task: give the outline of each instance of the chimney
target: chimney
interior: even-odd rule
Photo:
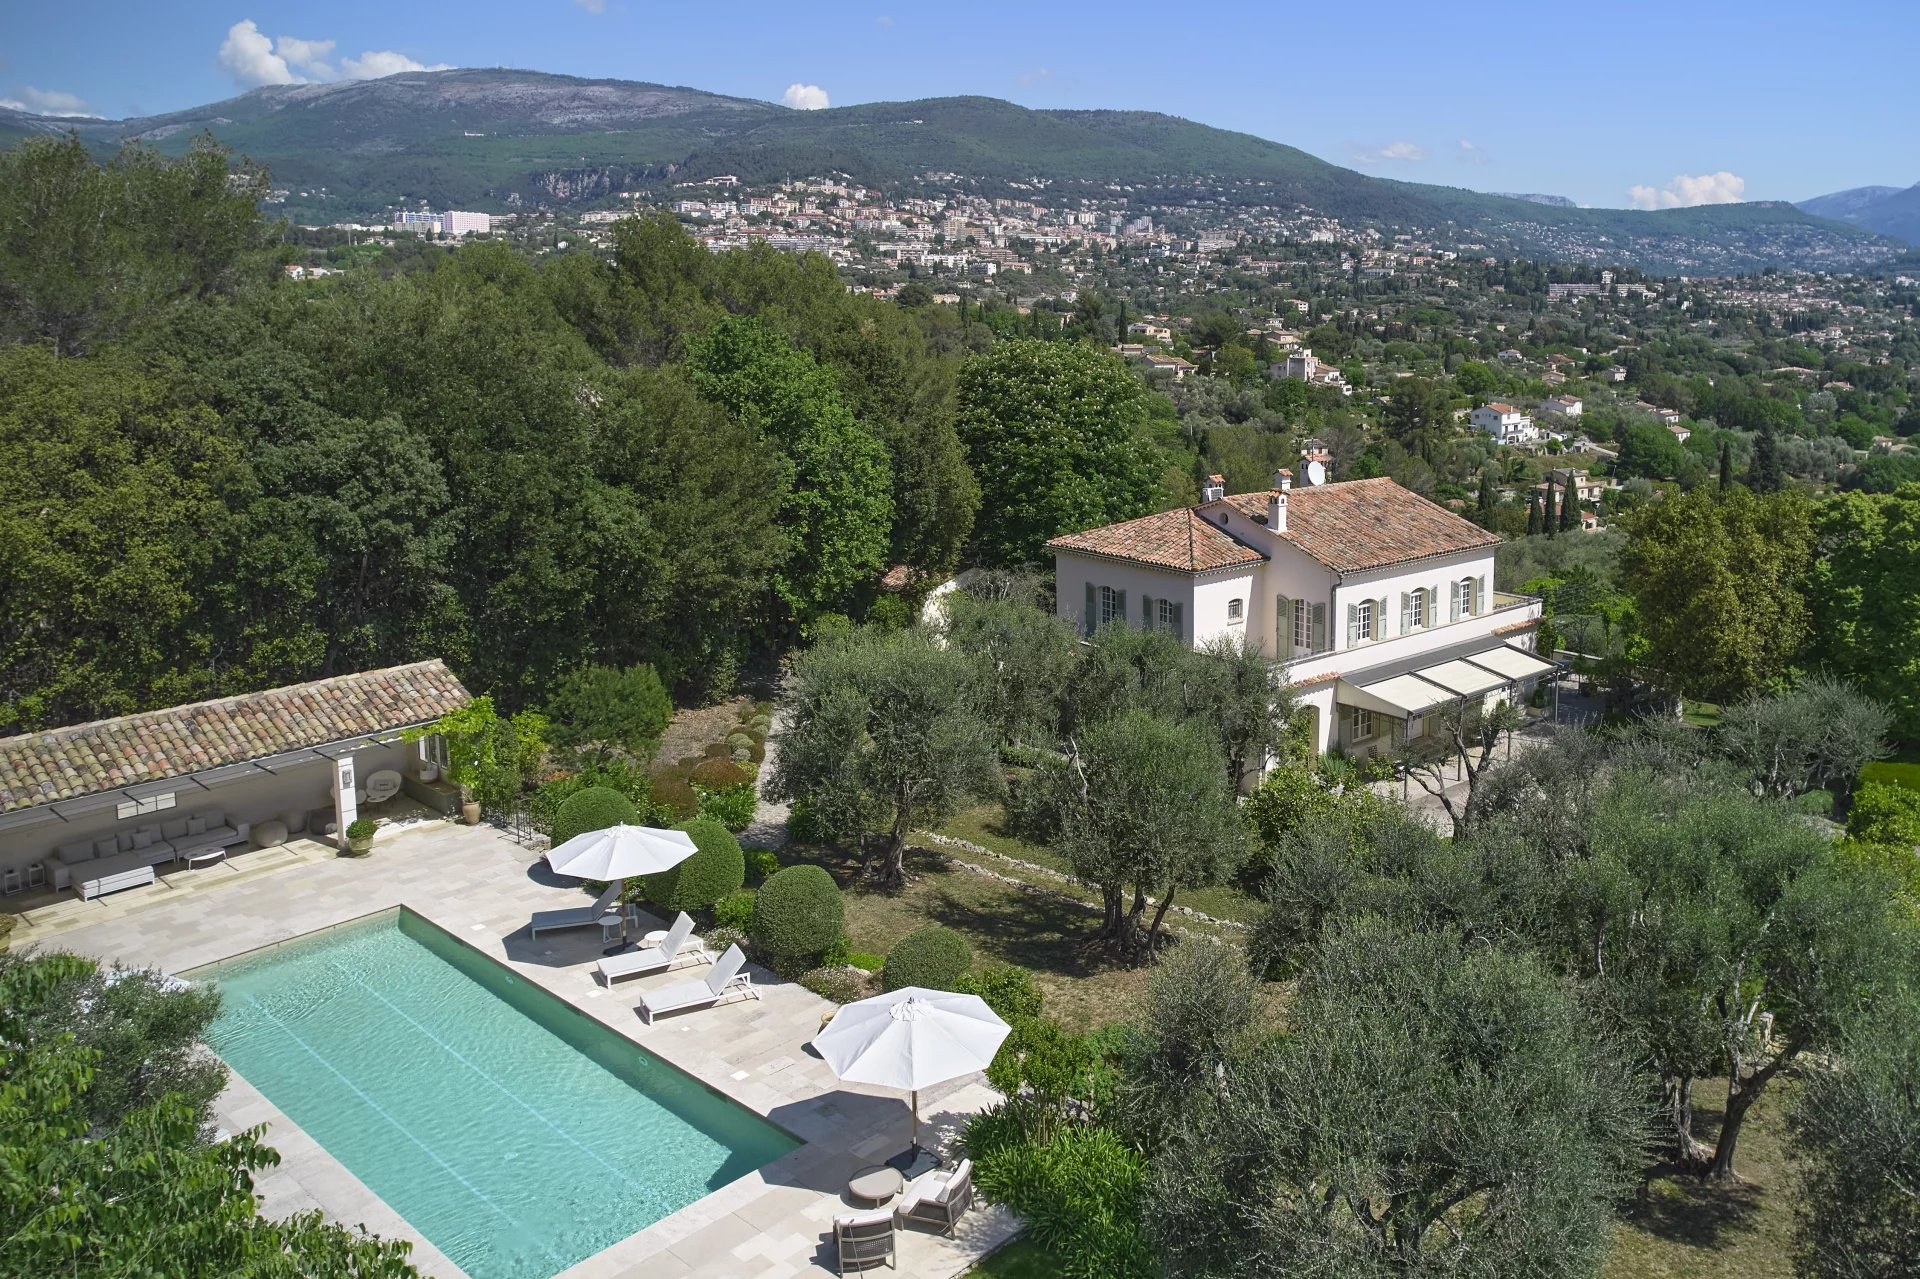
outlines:
[[[1213,502],[1221,500],[1225,494],[1225,484],[1224,477],[1218,474],[1208,475],[1202,491],[1203,502]]]
[[[1291,472],[1282,468],[1274,474],[1275,486],[1269,497],[1267,521],[1269,530],[1274,533],[1284,533],[1287,529],[1287,513],[1288,495],[1291,485]]]

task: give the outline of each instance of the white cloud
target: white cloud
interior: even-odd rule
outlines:
[[[1709,175],[1674,175],[1669,186],[1662,188],[1642,184],[1632,186],[1626,191],[1632,208],[1648,210],[1693,207],[1702,205],[1737,203],[1744,200],[1745,179],[1724,169]]]
[[[102,118],[87,109],[88,103],[78,96],[64,91],[44,90],[31,86],[21,86],[18,98],[0,98],[0,107],[44,115],[73,117]]]
[[[1032,87],[1047,82],[1053,77],[1053,72],[1047,67],[1037,67],[1016,77],[1017,83],[1022,87]]]
[[[577,6],[588,13],[597,15],[605,12],[606,6],[606,0],[573,0]]]
[[[244,19],[230,28],[218,54],[220,64],[243,87],[304,83],[306,79],[293,71],[285,58],[275,53],[272,41],[260,32],[252,19]]]
[[[825,108],[830,105],[827,92],[819,86],[797,82],[788,86],[782,97],[784,104],[791,108],[799,110],[815,110]]]
[[[1405,162],[1409,163],[1423,161],[1426,157],[1426,151],[1416,144],[1405,141],[1395,141],[1380,147],[1372,148],[1356,148],[1355,158],[1359,163],[1372,164],[1384,161]]]
[[[233,24],[219,49],[219,63],[244,88],[321,82],[374,79],[406,71],[450,70],[450,64],[424,64],[405,54],[389,50],[364,51],[358,58],[342,58],[337,68],[327,60],[336,48],[336,41],[285,36],[269,39],[250,18]]]
[[[1461,163],[1470,164],[1484,164],[1488,162],[1488,158],[1484,150],[1469,140],[1461,139],[1458,143],[1458,158]]]
[[[452,69],[450,64],[424,64],[397,51],[364,51],[359,57],[341,59],[342,78],[354,80],[378,79],[403,72],[436,71]]]

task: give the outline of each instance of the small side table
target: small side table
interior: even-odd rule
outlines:
[[[881,1165],[860,1169],[848,1182],[847,1193],[850,1198],[871,1203],[877,1206],[888,1202],[901,1192],[906,1184],[900,1171],[892,1167]]]
[[[660,929],[647,932],[640,939],[639,945],[642,949],[658,947],[662,944],[668,935],[669,930]]]
[[[622,939],[624,935],[625,919],[621,912],[614,910],[601,915],[599,922],[602,932],[603,943],[609,945]]]

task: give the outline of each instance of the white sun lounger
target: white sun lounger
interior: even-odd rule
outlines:
[[[656,1014],[713,1004],[734,990],[743,991],[758,999],[758,991],[751,985],[751,974],[743,971],[746,956],[736,944],[729,947],[705,978],[682,981],[642,996],[638,1008],[649,1026]]]
[[[607,985],[621,977],[668,970],[674,967],[692,963],[711,963],[713,959],[702,940],[692,936],[693,920],[686,912],[680,912],[666,936],[659,945],[607,957],[598,962],[598,972]]]
[[[537,938],[540,932],[596,925],[606,913],[618,910],[622,882],[617,880],[608,885],[594,905],[557,910],[536,912],[531,917],[531,935]]]

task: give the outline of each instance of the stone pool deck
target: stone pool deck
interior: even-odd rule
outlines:
[[[69,898],[24,912],[10,945],[55,947],[180,972],[402,904],[805,1142],[797,1150],[563,1271],[564,1279],[770,1279],[835,1272],[829,1221],[854,1207],[842,1197],[850,1174],[905,1147],[909,1114],[900,1094],[840,1082],[806,1046],[834,1005],[755,967],[753,977],[762,997],[664,1017],[648,1027],[635,1010],[639,991],[681,979],[683,973],[624,981],[608,992],[592,974],[602,949],[597,928],[528,937],[530,912],[587,903],[580,888],[550,875],[537,855],[490,828],[431,823],[384,835],[366,859],[338,858],[322,845],[300,842],[91,902]],[[284,1158],[258,1182],[268,1214],[320,1208],[336,1220],[414,1243],[413,1261],[424,1274],[454,1278],[464,1273],[238,1075],[215,1105],[220,1124],[232,1130],[266,1123],[266,1139]],[[951,1240],[913,1228],[899,1231],[899,1274],[937,1279],[958,1275],[1010,1237],[1018,1225],[1006,1210],[977,1200]],[[962,1119],[998,1099],[978,1075],[921,1093],[923,1142],[948,1145]]]

